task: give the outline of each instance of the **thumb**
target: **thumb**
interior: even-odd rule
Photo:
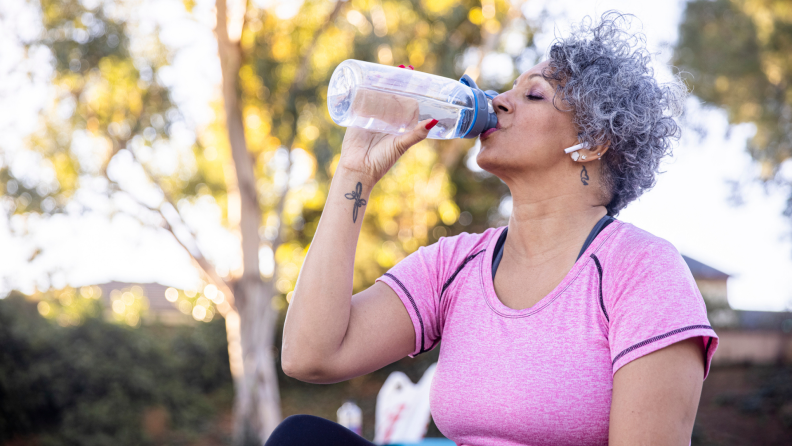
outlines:
[[[394,145],[401,155],[412,146],[425,139],[428,135],[430,131],[439,121],[435,119],[429,119],[419,122],[417,126],[410,132],[400,136],[394,140]]]

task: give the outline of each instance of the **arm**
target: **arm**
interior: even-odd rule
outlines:
[[[704,374],[703,349],[699,337],[684,340],[634,360],[620,368],[614,376],[610,422],[609,445],[689,445],[699,402]]]
[[[343,144],[341,158],[315,235],[301,270],[287,314],[283,332],[282,361],[284,373],[301,380],[316,383],[338,382],[376,370],[409,354],[414,349],[415,335],[409,315],[394,291],[384,283],[378,283],[352,297],[352,282],[355,251],[369,194],[376,183],[408,148],[426,137],[429,131],[425,126],[428,121],[422,123],[412,132],[396,137],[353,128],[348,129]]]

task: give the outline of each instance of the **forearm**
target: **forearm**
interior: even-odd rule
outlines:
[[[285,322],[282,349],[284,370],[302,373],[307,369],[326,364],[340,348],[348,328],[350,317],[355,252],[364,214],[371,189],[368,179],[359,174],[347,171],[339,167],[331,183],[330,191],[315,234],[300,272]]]

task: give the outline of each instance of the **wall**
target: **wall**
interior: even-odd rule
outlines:
[[[717,333],[719,337],[719,346],[713,358],[713,365],[721,365],[747,363],[756,364],[771,364],[779,362],[792,363],[792,334],[775,331],[754,331],[718,329]]]

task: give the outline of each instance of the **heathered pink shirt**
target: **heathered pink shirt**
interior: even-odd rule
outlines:
[[[707,320],[705,305],[688,267],[672,244],[617,219],[597,236],[559,285],[530,309],[516,310],[504,306],[494,291],[491,266],[494,246],[505,227],[487,229],[483,234],[464,234],[444,238],[409,255],[380,278],[398,294],[409,313],[417,335],[414,355],[433,349],[442,340],[438,365],[431,389],[431,413],[441,433],[460,445],[607,445],[614,372],[629,362],[673,343],[698,336],[707,351],[705,377],[719,340]]]

